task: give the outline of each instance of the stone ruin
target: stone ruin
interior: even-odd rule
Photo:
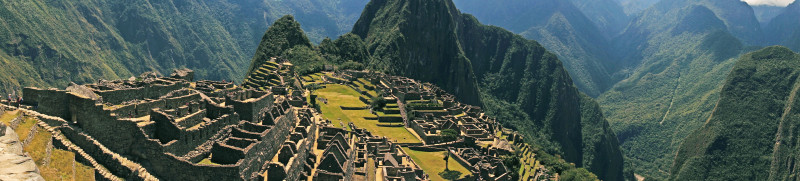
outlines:
[[[59,118],[47,122],[111,173],[98,178],[109,180],[129,179],[136,180],[251,180],[278,177],[290,180],[309,176],[315,156],[309,150],[316,142],[317,111],[307,108],[300,90],[295,92],[293,87],[260,87],[263,89],[244,89],[229,82],[211,81],[193,81],[193,71],[184,69],[175,71],[170,77],[161,77],[151,73],[132,80],[99,81],[95,84],[71,85],[67,90],[24,88],[25,104],[34,107],[35,112]],[[294,78],[280,76],[281,81]]]
[[[388,105],[380,110],[391,115],[375,116],[379,123],[398,123],[417,134],[422,144],[399,144],[351,124],[347,129],[331,125],[305,101],[310,95],[301,82],[292,72],[293,64],[274,58],[259,66],[239,87],[232,82],[203,80],[194,81],[193,71],[186,69],[176,70],[168,78],[150,73],[134,79],[106,81],[82,85],[72,84],[64,90],[52,89],[24,88],[24,104],[45,117],[43,121],[66,139],[54,145],[77,145],[71,148],[96,165],[98,178],[105,180],[308,180],[363,180],[367,178],[380,178],[384,180],[428,180],[430,176],[416,163],[401,146],[430,150],[447,151],[461,164],[470,170],[468,180],[508,180],[510,170],[502,163],[501,156],[513,154],[522,136],[512,135],[509,140],[496,137],[494,133],[503,129],[498,122],[484,113],[480,107],[463,104],[437,86],[407,78],[365,71],[344,71],[323,75],[324,82],[345,84],[361,93],[363,102],[377,98]],[[446,130],[455,130],[457,139],[448,141],[442,133]],[[379,93],[375,95],[367,94],[367,90]]]

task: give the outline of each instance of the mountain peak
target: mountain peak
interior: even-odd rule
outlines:
[[[698,5],[694,5],[687,8],[685,14],[680,21],[672,30],[673,35],[677,35],[686,32],[697,34],[717,30],[725,30],[725,23],[716,16],[713,11],[704,6]]]
[[[252,72],[257,67],[261,64],[267,61],[272,57],[281,56],[284,51],[299,45],[310,47],[312,45],[306,36],[300,25],[292,15],[286,15],[274,22],[272,26],[270,26],[262,38],[254,56],[249,69],[248,72]]]

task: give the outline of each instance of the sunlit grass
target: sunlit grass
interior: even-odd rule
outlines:
[[[407,147],[403,147],[407,154],[429,175],[432,181],[445,181],[445,179],[438,175],[445,170],[445,162],[443,159],[446,152],[447,151],[429,152],[412,150]],[[457,171],[462,173],[461,178],[471,174],[469,170],[456,161],[452,156],[447,163],[447,169]]]
[[[364,117],[376,117],[368,110],[342,110],[340,106],[357,107],[368,106],[358,99],[360,94],[354,90],[346,86],[335,84],[330,84],[325,88],[316,91],[320,98],[328,99],[328,105],[319,101],[321,111],[325,119],[331,120],[334,126],[339,127],[342,125],[346,126],[349,122],[353,122],[357,127],[367,129],[375,135],[381,136],[385,136],[391,140],[395,140],[400,143],[422,143],[416,137],[403,127],[385,127],[379,126],[377,120],[368,120]]]

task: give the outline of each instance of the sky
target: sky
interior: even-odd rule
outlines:
[[[741,0],[747,3],[752,6],[759,5],[766,5],[775,6],[784,7],[790,4],[796,0]]]

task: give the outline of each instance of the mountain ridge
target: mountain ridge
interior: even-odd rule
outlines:
[[[506,121],[504,125],[519,130],[526,135],[530,135],[533,143],[539,144],[551,151],[560,153],[566,160],[597,174],[601,180],[622,180],[622,160],[615,136],[591,99],[582,95],[573,85],[572,80],[557,57],[535,42],[497,27],[481,25],[473,16],[461,13],[450,0],[425,1],[373,0],[366,7],[362,16],[354,27],[353,33],[363,38],[373,58],[366,65],[376,70],[392,73],[436,84],[460,98],[467,98],[466,102],[479,102],[490,115]],[[589,125],[596,125],[596,129],[581,129]]]
[[[797,143],[792,140],[797,113],[794,108],[798,106],[797,97],[799,71],[795,68],[800,64],[800,56],[785,47],[772,46],[742,56],[728,76],[724,87],[720,93],[720,98],[713,111],[703,127],[691,133],[681,145],[671,171],[671,178],[676,180],[699,179],[759,179],[769,178],[773,180],[787,179],[798,173],[797,168],[792,168],[792,162],[797,160],[797,155],[790,150],[795,149]]]

